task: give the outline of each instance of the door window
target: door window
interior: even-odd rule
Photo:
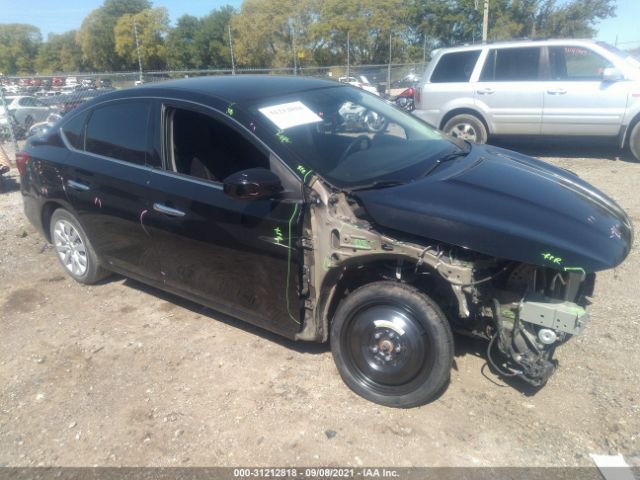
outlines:
[[[134,101],[132,102],[120,102],[97,108],[92,112],[86,130],[86,139],[85,143],[86,151],[100,155],[137,164],[145,164],[147,156],[147,133],[149,117],[149,102]]]
[[[524,48],[512,48],[492,49],[487,56],[479,81],[532,81],[539,80],[540,76],[540,55],[541,49],[538,47],[528,47]]]
[[[88,112],[86,111],[78,115],[76,115],[65,123],[62,127],[62,131],[68,142],[75,148],[79,150],[84,150],[84,128]]]
[[[261,151],[237,131],[225,124],[205,114],[185,109],[169,109],[167,113],[169,119],[167,136],[170,167],[176,172],[215,182],[221,182],[231,174],[247,169],[260,167],[269,168],[269,160],[266,154]]]
[[[550,47],[550,60],[552,72],[552,78],[556,80],[585,81],[600,81],[605,68],[613,67],[611,62],[592,51],[583,47],[571,46],[566,46],[562,47]]]
[[[476,63],[480,54],[480,50],[467,51],[444,54],[440,59],[431,76],[431,83],[460,82],[468,82],[470,78]]]

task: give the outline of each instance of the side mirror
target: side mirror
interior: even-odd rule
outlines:
[[[225,194],[235,199],[250,200],[264,198],[268,198],[284,190],[279,177],[269,170],[264,168],[253,168],[234,173],[223,181],[223,190]]]
[[[602,81],[607,82],[614,82],[625,79],[621,71],[616,68],[609,67],[604,69],[602,76]]]

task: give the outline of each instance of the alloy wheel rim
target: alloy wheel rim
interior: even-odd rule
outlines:
[[[461,123],[454,126],[451,131],[451,135],[456,138],[458,138],[472,142],[476,142],[478,136],[476,130],[472,124],[468,123]]]
[[[54,246],[62,263],[67,270],[74,275],[81,276],[87,272],[88,262],[86,247],[79,233],[71,223],[65,220],[58,220],[54,227]]]

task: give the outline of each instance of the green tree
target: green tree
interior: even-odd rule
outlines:
[[[231,67],[231,58],[229,46],[228,28],[235,13],[235,9],[230,6],[225,6],[215,10],[200,20],[200,25],[194,36],[194,42],[197,58],[197,64],[199,68],[226,68]]]
[[[82,59],[82,53],[80,47],[76,41],[77,31],[73,30],[62,34],[49,34],[46,42],[42,43],[39,49],[35,62],[35,68],[38,73],[71,72],[77,72],[83,70]]]
[[[102,6],[94,10],[84,19],[76,37],[82,51],[83,59],[92,70],[112,71],[121,69],[126,62],[122,58],[115,54],[115,38],[114,29],[119,18],[126,14],[134,14],[150,8],[152,4],[147,0],[106,0]]]
[[[42,38],[40,30],[35,26],[24,24],[0,24],[0,72],[6,75],[11,74],[25,74],[34,72],[34,63],[39,47],[42,42]]]
[[[175,27],[171,29],[166,39],[168,62],[170,68],[175,69],[191,69],[200,67],[198,51],[194,40],[197,32],[200,28],[200,21],[197,17],[189,15],[183,15],[178,19]]]
[[[120,17],[114,29],[115,41],[115,52],[124,60],[127,67],[137,66],[137,49],[134,31],[134,24],[137,31],[140,55],[143,69],[148,70],[162,69],[166,67],[167,53],[165,42],[165,37],[169,30],[169,21],[167,9],[163,7],[152,9],[147,9],[135,14],[126,14]]]

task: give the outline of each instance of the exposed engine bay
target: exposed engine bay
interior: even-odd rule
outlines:
[[[523,263],[491,257],[462,248],[402,235],[397,232],[385,232],[373,224],[357,201],[347,193],[332,191],[314,176],[309,183],[308,196],[309,213],[305,216],[302,245],[304,253],[301,296],[305,299],[304,327],[297,338],[304,340],[326,341],[328,337],[330,319],[337,303],[351,291],[368,282],[384,279],[411,284],[435,299],[447,316],[454,331],[488,340],[487,360],[502,376],[518,377],[535,386],[543,386],[555,370],[557,362],[552,358],[556,348],[584,329],[590,318],[585,309],[593,292],[595,275],[578,268],[569,270]]]

